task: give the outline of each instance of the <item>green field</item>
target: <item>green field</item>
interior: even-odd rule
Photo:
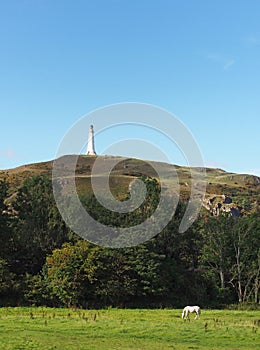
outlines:
[[[255,349],[260,348],[259,328],[260,324],[260,311],[202,310],[201,320],[195,320],[193,315],[190,322],[180,319],[181,310],[162,309],[158,310],[139,310],[119,309],[95,310],[36,308],[0,308],[0,349],[10,350],[35,349],[88,349],[95,350],[106,349],[145,349],[150,350],[181,349]]]

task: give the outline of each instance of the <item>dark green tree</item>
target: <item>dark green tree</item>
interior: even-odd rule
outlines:
[[[10,226],[11,220],[10,213],[8,212],[8,208],[6,202],[8,195],[8,183],[4,180],[0,182],[0,257],[4,258],[4,259],[8,258],[9,254],[9,247],[11,243],[11,230]]]
[[[14,250],[12,254],[13,258],[12,266],[15,272],[19,274],[29,273],[34,274],[40,271],[45,261],[47,254],[51,253],[53,249],[61,246],[64,242],[68,240],[68,230],[59,213],[54,200],[51,180],[46,176],[36,176],[31,178],[26,179],[18,191],[12,205],[16,215],[14,225]]]

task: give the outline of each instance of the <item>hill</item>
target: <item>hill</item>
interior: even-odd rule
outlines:
[[[221,210],[230,211],[234,216],[244,212],[249,212],[259,210],[260,203],[259,199],[260,191],[260,178],[256,176],[245,174],[239,174],[227,172],[221,169],[211,168],[206,168],[206,179],[207,183],[204,207],[209,210],[214,214],[218,214]],[[154,169],[145,161],[137,159],[125,159],[120,157],[106,156],[102,156],[103,160],[108,164],[117,161],[118,163],[113,169],[110,178],[110,187],[113,194],[120,199],[124,199],[127,195],[130,183],[135,179],[143,174],[152,177],[159,178]],[[52,176],[53,161],[44,162],[25,165],[16,168],[0,171],[0,179],[5,178],[10,185],[10,196],[14,195],[24,179],[31,176],[44,174],[50,177]],[[97,157],[80,155],[78,158],[75,174],[76,178],[77,191],[82,195],[87,195],[91,193],[91,170]],[[179,166],[165,163],[153,162],[148,162],[153,166],[159,166],[166,171],[175,169],[178,176],[178,180],[180,187],[180,195],[182,199],[186,200],[190,197],[191,175],[190,167]],[[65,168],[69,156],[63,156]],[[191,171],[197,171],[194,167]]]
[[[200,215],[196,217],[192,209],[196,206],[186,206],[185,200],[189,199],[191,190],[203,191],[204,186],[192,184],[192,179],[203,169],[174,166],[170,164],[108,156],[100,157],[101,163],[93,156],[78,156],[68,155],[53,161],[26,165],[0,172],[1,243],[0,248],[0,306],[20,305],[61,306],[92,308],[109,307],[182,307],[191,300],[202,307],[220,307],[237,302],[259,303],[259,242],[260,234],[259,198],[260,182],[258,177],[228,173],[220,169],[206,169],[207,178],[204,182],[207,192]],[[103,191],[106,178],[115,197],[123,201],[129,198],[129,190],[142,201],[121,203],[119,207],[124,209],[130,203],[126,211],[110,210],[103,206],[91,194],[92,184],[95,179]],[[174,217],[170,216],[176,202],[176,182],[180,189],[180,194],[183,201],[177,206]],[[143,193],[135,186],[140,177],[146,185],[147,195],[143,201]],[[197,220],[186,230],[181,230],[182,220]],[[165,181],[158,181],[158,175],[155,170],[159,165]],[[75,185],[81,200],[81,207],[72,192]],[[60,214],[54,198],[59,200],[59,210],[68,209],[65,216]],[[81,215],[82,205],[93,220]],[[234,217],[218,215],[222,211],[229,211]],[[106,166],[112,169],[111,177],[106,177]],[[101,191],[101,199],[110,204],[107,197]],[[51,180],[54,173],[55,178],[54,195]],[[168,192],[169,184],[173,183],[173,193]],[[54,196],[62,191],[66,196]],[[208,210],[216,215],[210,216]],[[93,171],[98,165],[98,172]]]

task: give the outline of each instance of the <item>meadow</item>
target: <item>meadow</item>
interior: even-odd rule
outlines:
[[[190,321],[183,321],[180,316],[182,310],[170,309],[158,309],[154,310],[142,309],[114,309],[98,310],[35,308],[13,308],[0,308],[0,349],[11,350],[50,349],[86,349],[95,350],[134,349],[138,350],[195,349],[228,349],[232,350],[243,349],[247,350],[260,348],[259,328],[260,324],[260,311],[214,310],[203,310],[199,320],[194,320],[193,314]]]

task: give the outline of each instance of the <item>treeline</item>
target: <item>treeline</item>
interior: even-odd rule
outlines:
[[[208,212],[202,211],[197,221],[185,233],[179,233],[178,229],[186,207],[185,203],[179,203],[174,217],[162,232],[145,243],[131,248],[111,249],[97,246],[82,239],[76,235],[66,226],[57,209],[53,196],[51,180],[43,175],[26,179],[15,195],[10,196],[7,181],[0,182],[0,306],[15,305],[34,305],[92,307],[96,308],[109,306],[120,307],[180,307],[186,304],[197,303],[204,307],[220,307],[227,304],[248,302],[259,303],[260,277],[260,219],[257,213],[235,219],[229,216],[211,217]],[[160,194],[160,188],[155,180],[145,178],[148,196],[144,204],[137,210],[130,214],[116,215],[102,208],[92,196],[81,199],[92,216],[107,225],[127,226],[139,223],[150,214],[157,205]]]

